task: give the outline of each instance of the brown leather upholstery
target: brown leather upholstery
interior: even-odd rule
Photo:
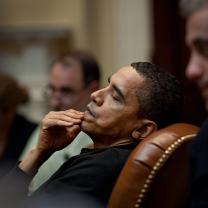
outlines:
[[[189,191],[188,180],[188,148],[191,140],[195,135],[198,129],[198,127],[188,124],[181,123],[179,124],[175,124],[160,130],[154,133],[139,144],[131,154],[128,159],[118,179],[110,197],[108,207],[111,208],[131,208],[135,207],[150,208],[176,208],[185,207]]]

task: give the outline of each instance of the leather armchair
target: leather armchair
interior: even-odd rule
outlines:
[[[132,207],[149,208],[176,208],[185,207],[186,205],[189,194],[189,154],[188,154],[190,142],[195,136],[198,130],[198,127],[188,124],[182,123],[171,125],[154,133],[150,136],[139,143],[135,149],[130,155],[115,185],[109,200],[108,207],[111,208],[128,208]]]

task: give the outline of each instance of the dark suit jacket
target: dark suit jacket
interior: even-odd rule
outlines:
[[[8,141],[5,149],[3,154],[0,159],[0,177],[4,175],[6,173],[15,165],[29,138],[29,137],[33,131],[37,126],[37,124],[35,123],[30,121],[21,115],[17,114],[16,115],[11,126],[7,140]]]
[[[203,124],[197,136],[193,141],[191,146],[190,155],[190,167],[191,190],[190,207],[195,208],[197,208],[208,207],[208,118]]]

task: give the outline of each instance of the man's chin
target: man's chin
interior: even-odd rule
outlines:
[[[93,134],[93,127],[89,124],[91,123],[86,122],[84,119],[83,122],[81,124],[81,131],[85,132],[86,134],[91,135],[92,132]]]
[[[81,127],[81,131],[86,132],[87,130],[87,126],[85,121],[83,120],[80,127]]]
[[[62,109],[58,107],[54,108],[56,107],[52,108],[49,110],[54,111],[62,111]]]

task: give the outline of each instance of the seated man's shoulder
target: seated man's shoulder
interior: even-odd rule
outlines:
[[[128,157],[132,150],[132,148],[128,148],[124,146],[125,147],[113,147],[105,148],[91,149],[93,150],[87,149],[83,149],[80,155],[75,157],[70,160],[65,164],[65,168],[70,170],[72,166],[77,167],[78,170],[86,171],[89,173],[96,174],[100,172],[108,172],[113,173],[120,172],[120,171]]]

